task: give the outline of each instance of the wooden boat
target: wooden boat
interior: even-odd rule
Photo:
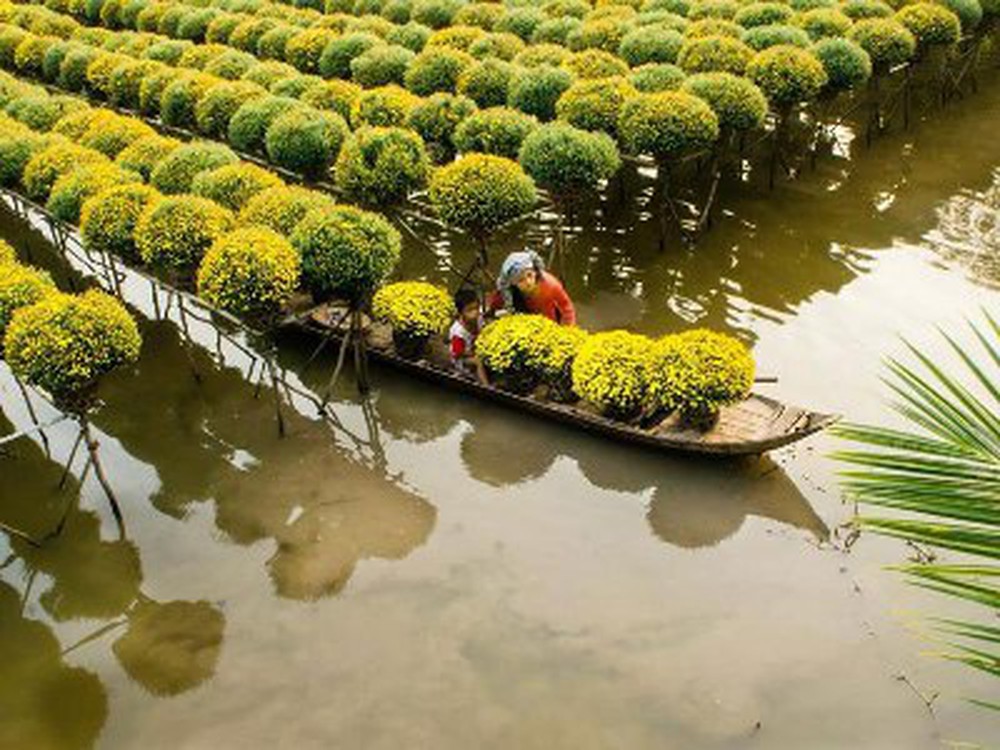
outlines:
[[[425,358],[417,360],[405,358],[397,354],[392,343],[391,330],[382,324],[365,321],[365,335],[367,352],[372,360],[438,385],[620,441],[664,450],[721,456],[756,455],[802,440],[836,422],[837,416],[813,412],[754,393],[740,403],[722,408],[717,422],[706,432],[682,424],[675,414],[647,427],[613,420],[581,405],[560,403],[534,396],[521,395],[459,375],[452,370],[444,342],[433,342]],[[347,328],[336,326],[332,321],[342,319],[340,307],[334,313],[329,306],[319,306],[296,318],[295,326],[337,341],[341,340]]]

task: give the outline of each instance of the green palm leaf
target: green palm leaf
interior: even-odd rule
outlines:
[[[832,430],[841,438],[861,447],[835,452],[834,457],[849,467],[841,472],[843,486],[861,505],[902,512],[905,516],[871,516],[862,511],[860,526],[876,533],[965,557],[969,562],[941,563],[935,560],[895,566],[912,584],[983,607],[983,622],[936,618],[932,625],[950,645],[945,657],[1000,678],[1000,626],[991,624],[1000,612],[1000,325],[987,312],[985,325],[969,324],[982,352],[972,353],[947,334],[941,333],[960,364],[955,375],[907,342],[913,366],[892,358],[887,363],[888,375],[885,381],[895,398],[891,406],[909,425],[902,429],[843,423]],[[976,704],[1000,710],[1000,705],[976,699]]]

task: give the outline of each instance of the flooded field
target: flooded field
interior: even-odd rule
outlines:
[[[121,540],[94,477],[74,475],[63,492],[55,490],[75,433],[65,422],[48,431],[48,443],[21,441],[0,456],[0,521],[41,535],[80,497],[61,536],[38,550],[6,536],[0,542],[0,747],[23,748],[666,748],[934,748],[961,741],[989,746],[1000,734],[997,716],[964,700],[995,695],[995,683],[932,656],[923,617],[956,613],[957,605],[907,586],[883,566],[907,559],[906,546],[865,535],[847,552],[842,527],[855,513],[837,489],[832,438],[821,436],[759,460],[707,462],[630,449],[454,395],[379,369],[368,404],[343,382],[336,406],[339,425],[320,421],[301,398],[285,409],[289,437],[278,440],[273,407],[244,365],[215,363],[210,332],[197,332],[205,347],[185,346],[175,323],[144,319],[142,361],[107,381],[105,407],[95,419],[105,467],[124,507],[127,536]],[[906,133],[890,135],[767,193],[728,189],[715,228],[697,248],[660,251],[643,203],[617,211],[594,208],[559,269],[589,329],[623,326],[654,334],[701,324],[733,332],[752,343],[760,372],[780,378],[761,392],[810,408],[866,421],[892,421],[880,377],[883,357],[903,352],[902,335],[948,358],[935,326],[957,332],[984,307],[997,310],[1000,188],[1000,88],[993,85]],[[4,209],[0,234],[69,283],[65,264],[38,232]],[[280,361],[307,389],[322,390],[332,362],[304,366],[314,342],[289,338],[281,344]],[[400,275],[448,280],[443,240],[428,251],[411,242]],[[22,395],[0,366],[0,434],[31,425]],[[530,241],[550,232],[543,220],[527,230]],[[41,419],[55,414],[35,398]]]

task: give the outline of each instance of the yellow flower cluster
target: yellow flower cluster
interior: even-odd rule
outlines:
[[[137,360],[142,343],[136,324],[123,305],[111,296],[92,289],[79,296],[56,293],[49,294],[33,305],[22,308],[15,313],[4,338],[5,356],[13,372],[28,383],[47,390],[57,401],[65,403],[94,387],[101,376],[120,366]]]
[[[135,227],[139,217],[146,208],[162,198],[162,194],[151,186],[136,184],[113,187],[102,191],[85,201],[81,211],[80,228],[86,246],[90,249],[120,257],[132,261],[139,260],[134,238]]]
[[[363,91],[353,102],[351,108],[351,125],[356,128],[366,125],[387,127],[403,125],[411,111],[421,102],[420,98],[403,88],[392,84]]]
[[[380,288],[373,297],[372,306],[373,315],[378,319],[390,325],[394,331],[418,338],[426,338],[443,333],[452,319],[453,304],[448,292],[442,288],[426,282],[418,281],[392,283]]]
[[[693,95],[679,92],[665,92],[652,94],[641,94],[628,100],[621,109],[618,122],[618,131],[628,151],[635,154],[648,154],[659,159],[668,158],[709,145],[717,139],[719,134],[718,118],[705,101]]]
[[[79,167],[87,164],[108,163],[107,158],[96,151],[74,144],[56,144],[33,156],[25,167],[22,179],[22,183],[29,198],[43,203],[48,197],[53,185],[59,177]]]
[[[582,398],[592,403],[610,417],[627,419],[636,415],[643,408],[647,393],[647,372],[653,343],[647,337],[621,330],[592,334],[578,352],[572,367],[573,388]]]
[[[100,118],[91,124],[79,140],[81,145],[94,149],[113,159],[119,155],[125,148],[141,138],[157,135],[152,127],[141,121],[131,117],[117,116],[111,118]]]
[[[181,146],[181,142],[175,139],[158,135],[150,135],[139,139],[133,142],[118,154],[115,161],[122,167],[136,172],[142,175],[145,180],[149,180],[151,174],[156,166],[175,150]]]
[[[282,234],[290,236],[300,221],[312,210],[318,208],[332,208],[337,202],[327,194],[297,186],[283,186],[266,189],[256,194],[247,201],[239,215],[240,223],[266,226]]]
[[[299,256],[286,238],[268,228],[251,226],[236,230],[217,239],[206,254],[199,268],[197,282],[198,293],[211,304],[221,309],[266,325],[272,321],[296,290],[300,272]]]
[[[479,237],[487,236],[505,223],[526,213],[533,208],[536,198],[535,184],[517,163],[503,157],[481,154],[469,154],[435,171],[430,179],[429,198],[437,213],[446,224]]]
[[[169,196],[148,206],[139,217],[135,232],[136,245],[143,260],[153,266],[175,272],[186,273],[197,267],[204,254],[216,239],[230,230],[235,222],[231,212],[211,200],[191,195]]]
[[[705,329],[696,329],[679,334],[665,336],[654,343],[647,372],[649,396],[654,407],[669,411],[678,410],[682,416],[692,421],[705,417],[712,418],[721,406],[738,402],[747,396],[753,384],[755,367],[753,359],[747,347],[735,338]]]
[[[28,267],[16,262],[16,257],[12,256],[10,261],[0,265],[0,337],[2,337],[16,311],[22,308],[33,304],[56,291],[55,283],[47,272]],[[13,248],[6,246],[13,254]]]
[[[63,221],[74,224],[78,222],[82,205],[86,199],[108,188],[119,185],[141,183],[141,176],[110,163],[98,163],[81,166],[61,176],[52,187],[46,207],[53,215]]]
[[[271,172],[257,165],[242,162],[223,166],[197,174],[192,183],[191,193],[211,199],[230,210],[239,211],[255,195],[269,188],[277,188],[283,186],[283,181]]]
[[[14,247],[4,240],[0,239],[0,267],[17,262],[17,254]]]

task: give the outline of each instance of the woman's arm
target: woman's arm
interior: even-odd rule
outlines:
[[[576,314],[574,306],[569,296],[561,282],[554,277],[550,276],[552,301],[559,313],[559,322],[563,325],[576,325]]]

